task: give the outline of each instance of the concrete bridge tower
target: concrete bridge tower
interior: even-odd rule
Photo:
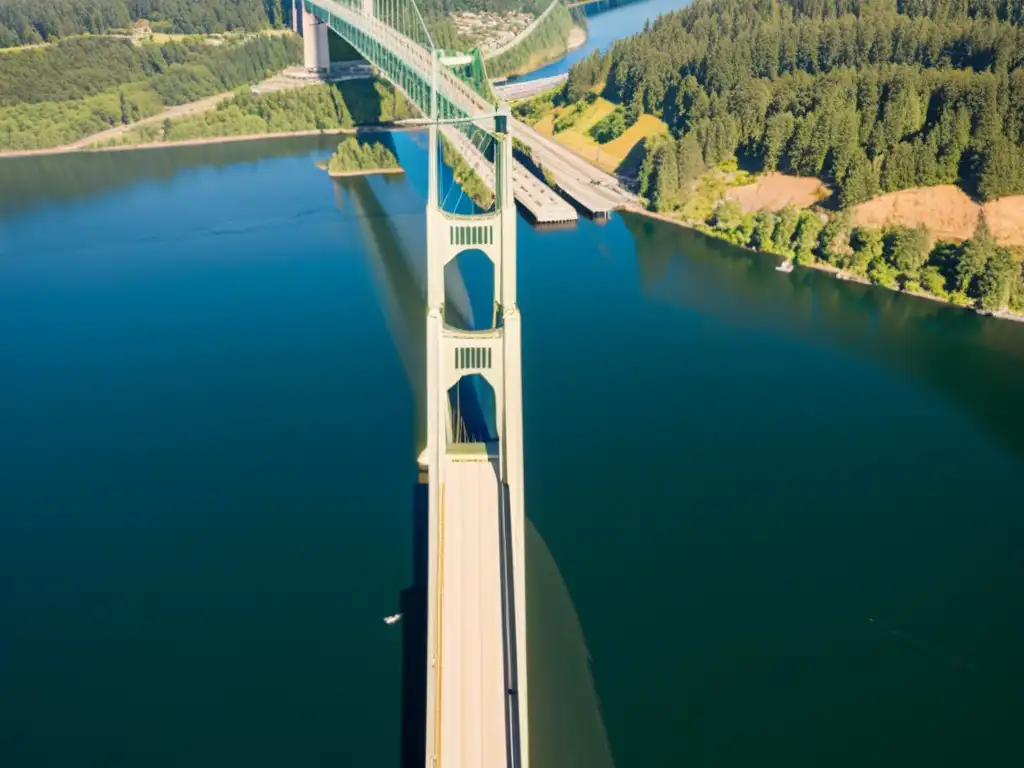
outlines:
[[[429,544],[432,586],[428,607],[428,652],[427,766],[460,766],[458,760],[441,763],[442,746],[464,750],[478,746],[488,754],[476,764],[482,768],[506,764],[492,751],[506,744],[511,765],[529,768],[525,587],[525,538],[521,345],[521,322],[516,293],[516,207],[513,195],[511,117],[506,105],[498,114],[479,119],[478,124],[501,141],[494,154],[495,210],[475,215],[446,214],[438,197],[439,133],[444,129],[452,140],[458,130],[433,123],[429,128],[429,184],[427,210],[427,378],[428,444],[420,463],[429,468]],[[465,331],[444,322],[445,265],[466,250],[481,251],[493,265],[496,324],[487,330]],[[497,444],[477,444],[478,458],[492,462],[480,475],[469,475],[471,463],[452,446],[457,442],[448,393],[464,376],[479,375],[493,388]],[[456,563],[460,561],[491,564],[471,580],[487,598],[483,607],[458,600],[464,610],[444,614],[443,562]],[[454,530],[466,519],[490,521],[501,534],[475,550],[472,543],[459,556],[454,542],[445,543],[444,529]],[[441,709],[444,674],[460,685],[479,674],[483,693],[478,704],[464,706],[449,693],[447,716]],[[481,653],[453,659],[450,652],[467,626],[478,626],[490,637],[498,637],[497,644],[484,644]],[[474,726],[460,730],[459,710],[479,710]],[[431,117],[437,121],[436,88],[432,95]],[[446,641],[449,645],[447,668],[443,659]],[[482,679],[496,673],[498,682]]]
[[[323,72],[330,68],[330,58],[328,38],[328,25],[311,13],[307,12],[301,0],[297,0],[301,10],[302,32],[304,47],[304,65],[307,71]]]

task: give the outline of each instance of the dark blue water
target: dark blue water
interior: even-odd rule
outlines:
[[[689,4],[690,0],[643,0],[628,5],[600,12],[587,17],[587,40],[582,46],[569,52],[559,60],[525,75],[509,78],[510,81],[527,81],[560,74],[567,72],[572,66],[595,50],[606,50],[615,40],[638,33],[643,30],[645,24],[664,13],[684,7]]]
[[[421,425],[425,166],[421,136],[402,134],[393,138],[407,176],[333,181],[314,166],[332,147],[305,140],[10,161],[0,167],[0,760],[2,766],[399,765],[402,635],[382,623],[411,581],[411,502]],[[527,512],[561,569],[586,637],[616,765],[795,766],[1016,765],[1024,717],[1024,579],[1019,562],[1024,540],[1024,327],[801,270],[781,276],[771,261],[657,222],[626,216],[555,231],[519,225],[519,290],[523,314]]]

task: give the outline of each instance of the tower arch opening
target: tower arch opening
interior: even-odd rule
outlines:
[[[481,249],[468,249],[461,252],[444,266],[445,303],[444,308],[444,323],[460,330],[475,331],[495,328],[497,322],[496,299],[496,271],[493,262]]]
[[[495,390],[483,375],[476,373],[462,376],[448,391],[448,398],[451,423],[451,442],[457,444],[494,442],[498,440],[497,419],[497,408]]]

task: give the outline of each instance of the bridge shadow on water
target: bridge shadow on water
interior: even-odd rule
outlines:
[[[424,764],[425,748],[427,649],[428,510],[427,475],[422,472],[419,481],[412,489],[412,565],[413,583],[400,594],[400,606],[403,614],[402,629],[401,758],[401,768],[421,768]]]
[[[614,763],[593,675],[592,662],[570,594],[552,554],[532,522],[526,520],[527,603],[527,653],[529,681],[530,768],[613,768]],[[428,477],[423,471],[411,493],[412,561],[413,583],[399,594],[402,614],[401,768],[420,768],[424,765],[426,725],[428,552]]]
[[[614,765],[583,632],[562,574],[539,532],[526,520],[527,646],[530,746],[530,768],[610,768]],[[414,395],[416,416],[415,451],[425,446],[425,326],[426,306],[425,287],[411,236],[404,238],[378,198],[379,190],[366,178],[345,179],[337,188],[339,207],[343,210],[342,189],[354,207],[370,256],[370,264],[394,341]],[[411,491],[412,582],[398,597],[402,614],[401,768],[422,768],[425,762],[427,655],[428,502],[426,473],[421,472]],[[493,392],[483,379],[472,377],[457,393],[453,390],[464,440],[481,441],[495,435]],[[459,327],[469,327],[473,315],[467,302],[451,302],[464,310],[451,318]],[[385,176],[384,190],[392,180]],[[527,477],[527,505],[530,499]]]

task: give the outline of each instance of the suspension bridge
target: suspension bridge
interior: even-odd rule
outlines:
[[[303,0],[295,23],[301,24],[307,69],[329,68],[328,30],[333,30],[395,86],[425,116],[428,134],[426,378],[427,434],[419,462],[428,477],[428,548],[424,765],[428,768],[527,768],[530,758],[525,588],[525,536],[521,352],[521,322],[516,293],[516,202],[542,224],[576,220],[576,209],[513,159],[513,123],[507,105],[499,105],[489,85],[480,52],[447,51],[436,46],[413,0]],[[494,301],[489,328],[467,329],[456,323],[458,312],[446,311],[445,265],[467,250],[481,251],[492,264]],[[458,154],[492,195],[490,207],[469,213],[451,208],[443,191],[442,152]],[[492,393],[484,430],[467,425],[458,392],[469,382]],[[595,185],[585,178],[568,184]]]
[[[467,127],[473,118],[496,113],[498,101],[487,80],[484,61],[478,49],[468,53],[437,48],[413,0],[302,0],[292,21],[303,34],[306,69],[324,71],[330,67],[328,29],[346,41],[429,119],[436,119],[446,140],[490,190],[495,187],[493,158],[473,142],[474,138],[486,141],[480,130]],[[522,150],[533,158],[534,164],[543,166],[562,194],[556,192],[513,157],[511,167],[513,197],[539,225],[572,222],[578,219],[577,210],[562,195],[596,217],[606,217],[614,210],[637,201],[611,176],[515,120],[512,127]]]

